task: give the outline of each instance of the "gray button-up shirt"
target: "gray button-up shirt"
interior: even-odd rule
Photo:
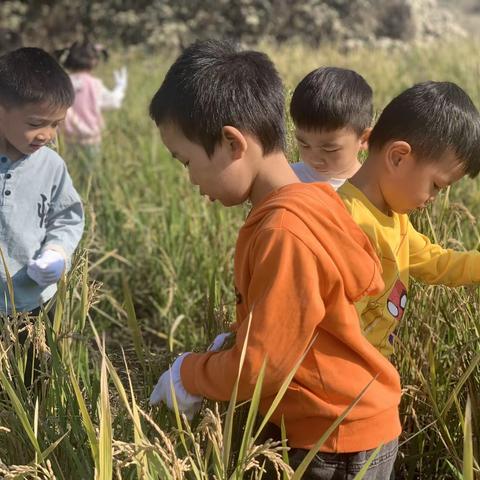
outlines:
[[[44,250],[50,248],[64,252],[68,263],[82,236],[84,225],[84,215],[80,197],[74,188],[63,159],[54,151],[47,147],[42,147],[37,152],[14,162],[0,152],[0,247],[13,283],[15,307],[17,311],[30,311],[40,306],[54,295],[57,288],[56,283],[43,289],[26,274],[28,261],[36,257]],[[0,256],[0,312],[12,313],[12,301],[8,291],[5,267]]]

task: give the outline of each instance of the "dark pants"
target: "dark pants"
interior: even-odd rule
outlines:
[[[352,453],[327,453],[321,452],[317,453],[308,466],[302,478],[304,480],[353,480],[358,473],[376,449]],[[364,477],[365,480],[394,480],[394,465],[398,449],[398,438],[383,446],[370,465]],[[257,443],[262,444],[268,439],[281,441],[281,435],[279,427],[270,422],[268,422]],[[309,451],[305,449],[291,449],[288,453],[290,465],[295,471]],[[272,480],[277,479],[277,473],[267,459],[265,480]]]
[[[375,449],[351,453],[328,453],[320,452],[315,455],[302,478],[306,480],[353,480],[368,460],[373,453]],[[363,478],[365,480],[390,480],[394,478],[394,474],[393,469],[398,449],[398,438],[384,445],[372,462]],[[309,451],[301,449],[294,449],[289,452],[290,465],[295,470]]]

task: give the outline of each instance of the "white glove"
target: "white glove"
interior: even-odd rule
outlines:
[[[222,349],[223,345],[232,335],[231,331],[227,333],[222,333],[216,336],[212,343],[208,348],[207,350],[216,352]]]
[[[29,261],[26,274],[40,286],[43,287],[53,284],[59,281],[65,269],[65,259],[62,254],[54,250],[45,250],[37,259]]]
[[[162,374],[151,395],[149,401],[150,405],[156,405],[163,401],[169,409],[173,410],[174,406],[171,387],[172,382],[177,403],[180,412],[185,414],[190,421],[193,416],[201,407],[202,397],[190,394],[185,389],[181,380],[180,371],[183,360],[190,352],[184,353],[175,360],[170,369]]]
[[[115,81],[115,90],[119,90],[120,91],[124,94],[126,90],[127,87],[128,79],[127,69],[124,65],[122,68],[113,72],[114,77]]]

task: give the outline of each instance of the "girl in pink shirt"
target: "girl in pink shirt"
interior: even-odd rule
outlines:
[[[66,116],[63,130],[65,142],[69,145],[78,146],[87,151],[94,152],[99,152],[101,143],[101,135],[104,124],[102,110],[120,108],[124,97],[127,85],[127,71],[125,67],[114,72],[116,85],[113,90],[108,90],[100,79],[92,75],[93,70],[99,62],[100,56],[100,48],[87,40],[82,42],[76,42],[68,49],[64,63],[65,68],[70,72],[70,76],[75,92],[75,100],[73,105],[68,111]]]

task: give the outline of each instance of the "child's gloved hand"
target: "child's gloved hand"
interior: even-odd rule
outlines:
[[[230,339],[233,334],[230,332],[226,332],[228,333],[222,333],[216,336],[212,343],[208,348],[207,350],[216,352],[221,350],[228,339]]]
[[[45,287],[59,281],[65,269],[66,264],[64,256],[60,253],[54,250],[45,250],[37,259],[29,261],[27,268],[27,275],[41,287]]]
[[[120,90],[125,91],[127,87],[128,79],[127,69],[125,66],[120,69],[114,71],[115,87],[115,89],[119,89]]]
[[[163,401],[169,409],[174,409],[174,405],[172,396],[171,383],[173,383],[177,404],[180,412],[185,414],[190,421],[193,416],[201,407],[202,397],[190,394],[185,389],[181,381],[180,370],[183,359],[191,352],[187,352],[178,357],[174,362],[169,370],[168,370],[161,375],[157,384],[151,394],[149,401],[150,405],[156,405]]]

